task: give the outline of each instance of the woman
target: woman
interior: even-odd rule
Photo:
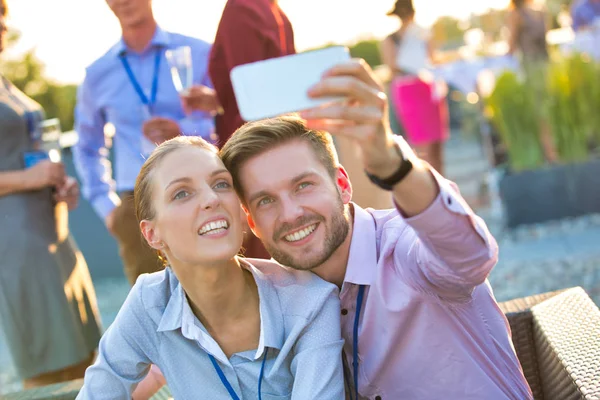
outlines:
[[[407,139],[420,156],[439,172],[443,175],[443,143],[448,137],[448,113],[446,101],[436,94],[437,88],[433,82],[424,82],[421,76],[423,71],[432,58],[433,53],[428,31],[416,24],[415,19],[415,11],[412,0],[397,0],[393,9],[387,14],[398,17],[401,22],[400,28],[382,41],[381,50],[382,61],[386,64],[392,73],[392,81],[390,85],[390,121],[392,129],[395,133],[405,135]]]
[[[138,177],[134,192],[136,213],[143,236],[150,246],[160,252],[168,266],[164,271],[140,276],[115,320],[101,340],[98,360],[86,373],[84,384],[78,399],[102,399],[129,398],[137,383],[147,375],[150,365],[159,366],[175,398],[238,399],[344,399],[344,384],[341,359],[340,309],[337,288],[308,272],[289,270],[269,260],[238,258],[242,239],[242,210],[229,173],[217,155],[217,149],[198,137],[178,137],[160,145],[145,162]]]
[[[533,6],[530,0],[512,0],[512,9],[509,14],[508,19],[508,24],[510,33],[509,46],[509,54],[519,54],[524,65],[527,69],[528,64],[541,62],[544,63],[548,60],[548,54],[546,38],[547,29],[546,20],[546,13],[542,10]]]
[[[86,263],[68,233],[68,211],[77,205],[78,187],[75,179],[67,177],[62,164],[43,160],[28,168],[24,168],[24,156],[33,150],[37,143],[37,125],[44,115],[39,105],[27,97],[4,78],[0,78],[0,319],[16,371],[26,388],[30,388],[83,377],[86,367],[90,365],[100,337],[100,326],[95,295]],[[0,0],[0,52],[6,35],[5,19],[7,12],[5,0]]]

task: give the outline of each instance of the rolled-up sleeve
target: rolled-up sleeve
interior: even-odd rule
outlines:
[[[342,360],[341,355],[344,342],[341,338],[340,317],[340,304],[337,289],[333,287],[322,303],[322,307],[315,310],[313,320],[307,325],[295,344],[295,354],[291,364],[291,371],[294,376],[294,382],[291,400],[319,399],[324,400],[337,400],[344,399],[344,382]]]
[[[115,191],[115,184],[112,178],[112,171],[111,164],[108,158],[109,152],[105,144],[104,128],[105,120],[101,111],[95,105],[90,79],[86,78],[78,90],[77,103],[75,111],[75,129],[78,135],[78,141],[73,148],[74,165],[82,182],[82,194],[91,204],[98,215],[104,220],[113,209],[121,203]]]
[[[114,321],[104,334],[100,342],[98,358],[94,364],[86,370],[83,386],[77,398],[94,400],[109,399],[130,399],[133,391],[137,385],[148,373],[157,348],[156,337],[152,332],[149,320],[144,319],[145,311],[141,297],[144,275],[140,277],[132,289]]]
[[[397,246],[394,256],[396,267],[413,274],[410,281],[415,282],[421,287],[442,297],[459,299],[469,297],[475,287],[485,281],[498,260],[498,246],[483,220],[474,213],[460,194],[457,186],[432,170],[432,173],[438,184],[440,192],[432,204],[420,214],[404,220],[413,229],[406,229],[398,241],[412,243],[407,253],[405,245]]]

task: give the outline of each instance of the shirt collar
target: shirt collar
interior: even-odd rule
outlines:
[[[225,363],[229,362],[227,358],[218,345],[194,315],[188,301],[183,288],[169,267],[168,272],[173,283],[171,287],[171,295],[157,329],[158,332],[169,331],[181,329],[182,335],[188,339],[196,341],[199,345],[216,358]],[[258,288],[261,325],[259,341],[255,359],[259,359],[267,347],[279,349],[283,347],[285,331],[283,323],[282,312],[277,292],[270,282],[267,276],[247,261],[240,258],[240,265],[252,273]]]
[[[169,33],[161,28],[157,25],[154,35],[147,49],[158,47],[167,47],[171,44],[171,39]],[[114,52],[118,57],[122,54],[127,53],[129,50],[122,37],[114,48]]]
[[[375,279],[376,267],[378,258],[377,249],[377,242],[376,227],[374,219],[369,212],[354,203],[351,203],[354,211],[353,226],[349,257],[344,282],[360,285],[371,285]]]
[[[182,322],[183,301],[186,300],[184,291],[172,270],[168,266],[166,270],[169,276],[170,288],[171,295],[169,299],[158,326],[157,328],[157,332],[169,331],[181,328]]]
[[[265,347],[275,348],[279,350],[283,347],[285,332],[283,320],[283,314],[280,303],[278,294],[267,276],[262,271],[255,267],[248,260],[239,259],[242,266],[252,272],[257,285],[259,297],[261,325],[259,343],[255,359],[260,358],[264,351]]]

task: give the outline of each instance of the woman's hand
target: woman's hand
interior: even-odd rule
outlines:
[[[37,190],[49,187],[57,187],[63,185],[66,179],[66,175],[64,165],[61,163],[56,163],[49,160],[42,160],[33,166],[25,170],[24,171],[24,182],[28,189],[33,190]]]
[[[57,203],[60,202],[66,202],[69,210],[71,211],[77,207],[79,198],[79,185],[76,179],[68,175],[62,185],[57,186],[56,191],[54,195],[54,199]]]

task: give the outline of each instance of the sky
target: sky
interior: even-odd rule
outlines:
[[[8,24],[21,32],[21,38],[15,47],[8,52],[8,57],[18,55],[32,48],[36,48],[36,55],[45,63],[48,76],[62,83],[80,83],[85,76],[85,67],[106,52],[120,38],[120,29],[116,19],[109,9],[104,0],[7,0],[10,11]],[[332,42],[349,44],[363,38],[382,38],[398,27],[397,19],[385,16],[392,7],[395,0],[279,0],[280,6],[288,16],[294,26],[296,46],[299,51]],[[162,28],[213,42],[222,10],[226,0],[153,0],[155,16]],[[431,25],[441,14],[464,18],[473,12],[478,13],[490,8],[500,8],[508,6],[509,0],[414,0],[418,22],[426,26]]]

